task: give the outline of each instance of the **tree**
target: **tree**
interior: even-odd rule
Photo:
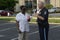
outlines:
[[[12,0],[0,0],[0,10],[5,10],[5,9],[9,10],[13,10],[15,5],[17,2],[18,1]]]
[[[50,9],[54,6],[51,4],[46,4],[46,6],[45,4],[46,8]]]

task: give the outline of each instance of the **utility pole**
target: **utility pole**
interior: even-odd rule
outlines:
[[[38,4],[39,0],[37,0],[37,11],[39,9],[38,6]]]

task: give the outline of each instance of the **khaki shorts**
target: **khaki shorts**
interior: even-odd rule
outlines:
[[[24,33],[19,33],[18,38],[18,40],[28,40],[28,32],[22,32]]]

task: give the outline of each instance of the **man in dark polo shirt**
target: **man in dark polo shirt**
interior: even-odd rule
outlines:
[[[43,2],[39,2],[38,5],[39,9],[39,13],[36,13],[35,15],[37,18],[37,22],[39,27],[40,39],[41,40],[48,40],[48,36],[49,26],[48,19],[48,15],[49,13],[47,7],[46,9]]]

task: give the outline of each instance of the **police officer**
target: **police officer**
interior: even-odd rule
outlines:
[[[49,13],[48,10],[44,5],[44,2],[39,2],[38,4],[39,10],[40,8],[39,13],[36,13],[35,15],[37,18],[37,22],[39,27],[40,39],[41,40],[48,40],[48,33],[49,29],[48,16]]]

